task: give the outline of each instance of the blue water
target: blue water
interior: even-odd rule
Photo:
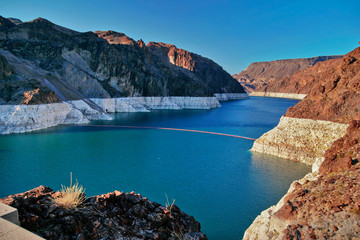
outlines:
[[[259,154],[253,154],[249,151],[254,141],[237,138],[199,133],[149,129],[131,129],[96,127],[60,126],[32,133],[4,136],[0,136],[0,165],[3,170],[0,176],[0,197],[25,191],[40,185],[46,185],[56,190],[61,188],[61,184],[69,185],[69,171],[85,187],[87,196],[118,190],[128,192],[133,190],[154,201],[165,204],[166,200],[165,193],[170,199],[176,199],[175,203],[185,212],[195,217],[202,224],[202,231],[208,235],[209,239],[241,239],[245,230],[261,211],[276,203],[286,192],[291,182],[304,176],[311,169],[301,164],[282,159]],[[210,110],[158,111],[147,113],[122,113],[114,114],[114,121],[94,121],[93,124],[152,126],[202,130],[257,138],[275,126],[288,107],[295,105],[298,101],[286,99],[251,97],[250,99],[222,103],[222,108]]]

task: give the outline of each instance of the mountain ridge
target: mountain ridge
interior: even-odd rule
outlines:
[[[320,56],[307,58],[285,59],[271,61],[257,62],[252,63],[244,70],[237,74],[231,75],[241,83],[248,92],[262,92],[267,91],[266,88],[269,84],[276,83],[284,78],[289,77],[297,72],[310,67],[320,62],[321,62],[342,57],[342,55],[335,55],[331,56]]]
[[[87,97],[126,97],[149,96],[196,96],[210,97],[217,93],[245,93],[242,87],[226,72],[219,66],[211,60],[171,45],[168,49],[172,53],[168,56],[163,55],[159,46],[170,46],[162,43],[151,43],[146,45],[142,40],[135,41],[124,34],[112,31],[78,32],[55,24],[43,18],[38,18],[28,22],[16,24],[8,19],[0,17],[0,49],[10,52],[17,57],[31,61],[38,67],[50,73],[58,81],[64,80],[70,87]],[[195,63],[197,70],[192,72],[187,66],[188,62]],[[171,63],[173,57],[180,59],[181,55],[181,61],[177,60],[176,64]],[[86,87],[89,83],[93,88]]]

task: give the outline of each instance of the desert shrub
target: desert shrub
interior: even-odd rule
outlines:
[[[76,179],[76,184],[72,184],[72,173],[70,173],[70,186],[67,187],[61,184],[62,188],[60,191],[60,195],[53,200],[56,204],[60,205],[65,208],[75,208],[79,205],[86,199],[85,192],[85,188],[78,183]]]

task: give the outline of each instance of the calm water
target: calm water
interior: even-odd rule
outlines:
[[[210,239],[241,239],[245,230],[260,212],[278,201],[287,190],[292,181],[304,176],[311,169],[301,164],[273,157],[250,153],[253,141],[229,137],[199,133],[149,129],[130,129],[95,127],[77,127],[61,126],[34,133],[5,136],[0,136],[0,165],[3,170],[0,176],[0,197],[28,190],[41,185],[47,185],[56,190],[61,188],[61,184],[69,185],[69,171],[85,188],[88,196],[119,190],[128,192],[133,190],[154,201],[164,204],[166,200],[165,193],[170,199],[176,199],[176,204],[184,211],[194,216],[202,225],[202,229]],[[295,105],[298,101],[284,99],[253,97],[249,99],[223,103],[221,108],[211,110],[159,111],[148,113],[121,113],[114,115],[115,121],[98,121],[93,124],[105,124],[170,127],[218,132],[257,138],[275,126],[288,107]]]

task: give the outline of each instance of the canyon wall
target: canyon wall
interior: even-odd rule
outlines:
[[[45,90],[53,92],[61,101],[76,100],[87,98],[151,97],[178,96],[207,97],[214,97],[214,93],[246,93],[241,85],[217,64],[211,60],[169,44],[151,42],[147,45],[141,40],[135,41],[124,34],[111,31],[102,31],[81,33],[57,25],[43,18],[39,18],[32,21],[16,24],[9,20],[0,16],[0,47],[2,56],[0,60],[0,77],[4,80],[0,85],[0,91],[12,92],[15,86],[20,90],[29,91],[33,87],[41,87]],[[3,103],[16,102],[18,98],[9,97],[1,99]],[[33,82],[32,86],[29,81]]]
[[[356,48],[342,58],[321,63],[295,74],[294,77],[304,76],[305,82],[309,80],[313,81],[312,88],[304,99],[293,107],[289,108],[277,127],[259,138],[254,144],[253,150],[276,155],[311,164],[313,171],[302,179],[293,183],[287,193],[277,204],[262,212],[245,232],[244,239],[355,239],[360,238],[359,218],[360,164],[360,119],[360,90],[359,86],[360,72],[360,48]]]
[[[153,109],[210,109],[220,106],[215,94],[222,100],[243,99],[248,97],[242,86],[217,64],[209,59],[170,44],[151,42],[146,45],[142,40],[135,41],[124,34],[113,31],[79,32],[62,27],[42,18],[27,22],[0,17],[0,102],[2,118],[0,125],[2,133],[25,132],[67,123],[83,123],[93,119],[109,119],[105,112],[124,112],[149,111]],[[16,107],[20,111],[13,111]]]

